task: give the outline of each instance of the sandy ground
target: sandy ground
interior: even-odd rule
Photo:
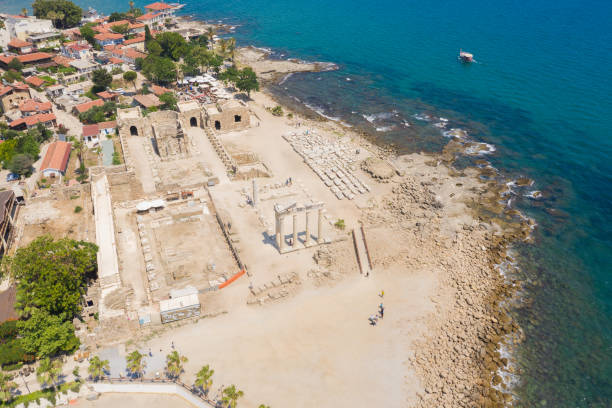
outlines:
[[[179,408],[190,408],[194,406],[181,398],[176,396],[170,396],[159,394],[117,394],[109,393],[100,396],[99,400],[93,401],[88,401],[85,399],[79,399],[76,404],[70,406],[88,408],[164,408],[168,407]]]
[[[215,369],[213,390],[223,385],[236,384],[246,393],[240,406],[255,407],[262,403],[277,406],[305,407],[309,406],[326,407],[349,406],[353,407],[406,405],[414,401],[419,382],[414,373],[405,364],[410,343],[421,335],[424,328],[422,322],[433,306],[424,296],[432,291],[436,282],[427,271],[409,271],[400,277],[384,273],[367,279],[357,275],[347,279],[342,285],[322,289],[308,290],[285,302],[254,309],[243,307],[228,315],[186,326],[151,341],[142,347],[169,352],[172,340],[177,350],[189,357],[184,378],[191,378],[202,365],[209,364]],[[375,313],[380,302],[384,302],[387,312],[384,319],[376,326],[369,325],[367,318]],[[381,299],[377,294],[384,289],[386,295]]]

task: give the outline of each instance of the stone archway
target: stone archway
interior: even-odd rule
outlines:
[[[190,126],[193,127],[197,127],[198,125],[196,117],[191,117],[190,122]]]
[[[130,134],[133,136],[138,136],[138,130],[136,126],[131,126],[130,129]]]

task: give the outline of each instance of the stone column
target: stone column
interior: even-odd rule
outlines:
[[[295,212],[293,215],[293,246],[296,246],[298,238],[297,221],[297,215]]]
[[[319,207],[318,212],[318,224],[317,237],[317,241],[319,244],[323,244],[323,239],[322,235],[323,231],[323,220],[322,222],[323,214],[323,209]]]
[[[253,206],[256,207],[258,203],[258,189],[256,179],[253,179],[252,184],[252,188],[253,190],[252,194]]]
[[[280,250],[281,241],[280,222],[280,216],[277,214],[275,214],[275,237],[277,245],[279,248]]]
[[[306,211],[306,237],[305,244],[306,246],[310,245],[311,241],[310,231],[309,226],[309,211]]]
[[[281,252],[284,251],[285,247],[285,240],[283,224],[283,216],[279,216],[279,222],[280,242],[280,250]]]

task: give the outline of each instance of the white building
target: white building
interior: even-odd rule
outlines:
[[[5,28],[0,31],[0,46],[6,48],[9,41],[13,38],[17,38],[24,41],[27,41],[29,37],[39,34],[45,34],[58,32],[54,28],[51,20],[38,19],[32,16],[28,17],[4,14],[0,14],[0,18],[4,21]]]

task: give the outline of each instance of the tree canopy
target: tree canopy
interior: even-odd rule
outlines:
[[[111,22],[119,21],[128,19],[128,17],[126,13],[116,12],[114,12],[109,15],[108,21]]]
[[[92,89],[93,93],[101,92],[107,89],[107,88],[112,82],[112,76],[109,72],[102,68],[92,71],[92,82],[94,83],[94,87]]]
[[[142,61],[142,73],[148,79],[157,83],[165,84],[176,80],[177,74],[176,67],[173,61],[169,58],[161,57],[153,55],[149,55]]]
[[[88,279],[95,277],[97,270],[97,246],[91,243],[64,238],[57,240],[48,235],[44,235],[37,238],[27,246],[19,248],[6,264],[17,283],[16,310],[23,316],[29,316],[37,309],[59,317],[63,320],[69,320],[76,316],[81,310],[81,298],[85,292]]]
[[[255,72],[250,67],[246,67],[239,71],[238,76],[235,82],[236,87],[242,92],[246,92],[250,99],[250,93],[254,90],[259,91],[259,84]]]
[[[48,357],[76,350],[80,344],[80,342],[74,333],[75,330],[73,324],[69,321],[63,321],[59,316],[51,315],[47,312],[43,310],[34,310],[29,319],[18,322],[19,333],[22,338],[22,346],[25,351],[35,355],[40,358]]]
[[[32,6],[35,17],[43,19],[51,18],[56,28],[64,29],[77,26],[80,22],[82,17],[82,9],[71,1],[67,0],[35,0]]]
[[[177,62],[188,50],[188,46],[186,41],[183,36],[178,33],[172,32],[162,32],[155,37],[155,41],[159,44],[162,50],[160,56],[169,58]]]
[[[177,108],[177,100],[175,96],[172,92],[167,92],[163,94],[158,97],[163,104],[161,108],[165,110],[176,110]]]
[[[84,39],[89,43],[92,45],[96,44],[94,37],[96,34],[90,24],[87,24],[79,28],[80,33],[83,38]]]
[[[21,176],[29,176],[32,172],[33,169],[32,165],[34,162],[33,158],[26,154],[16,154],[12,159],[9,166],[10,171]]]
[[[79,114],[79,120],[86,124],[93,124],[113,120],[116,112],[116,104],[110,101],[105,103],[101,106],[95,106],[91,108],[87,111]]]
[[[7,66],[9,69],[13,69],[20,72],[23,67],[23,63],[20,61],[15,57],[7,64]]]

